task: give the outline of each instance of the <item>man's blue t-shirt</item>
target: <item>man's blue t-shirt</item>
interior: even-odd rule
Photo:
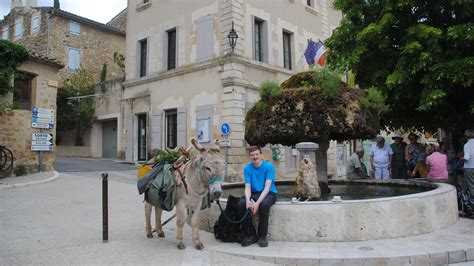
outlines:
[[[275,186],[275,169],[272,163],[266,161],[262,161],[262,164],[257,168],[251,163],[247,164],[244,169],[244,173],[245,183],[251,185],[251,192],[262,192],[264,189],[266,180],[273,180],[270,188],[270,192],[277,193],[277,190]]]

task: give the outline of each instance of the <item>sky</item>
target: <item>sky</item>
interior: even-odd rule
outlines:
[[[75,14],[81,16],[103,23],[106,23],[121,11],[127,6],[127,0],[60,0],[60,7],[61,9]],[[10,10],[11,0],[0,0],[0,20],[2,20],[4,16],[8,14]],[[55,0],[37,0],[38,6],[52,6],[54,1]]]

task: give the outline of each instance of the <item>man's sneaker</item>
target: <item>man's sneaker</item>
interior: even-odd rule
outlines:
[[[261,237],[260,239],[259,237],[258,243],[260,247],[267,247],[268,245],[268,241],[266,237]]]
[[[243,247],[252,245],[253,244],[257,242],[257,240],[256,236],[247,236],[242,240],[241,244]]]

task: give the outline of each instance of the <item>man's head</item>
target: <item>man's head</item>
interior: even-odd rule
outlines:
[[[397,144],[401,143],[402,139],[401,135],[399,134],[401,133],[395,132],[392,137],[392,141],[393,139],[396,144]]]
[[[464,133],[465,137],[467,137],[469,139],[474,138],[474,130],[466,129]]]
[[[363,148],[359,148],[356,150],[356,154],[357,154],[359,158],[363,158],[364,154],[364,149]]]
[[[377,136],[375,139],[377,147],[381,148],[383,147],[385,143],[385,139],[381,136]]]
[[[260,165],[262,161],[262,155],[261,148],[258,146],[251,146],[249,149],[249,156],[251,161],[254,165],[255,166],[260,166]]]
[[[419,137],[414,133],[413,132],[409,134],[408,138],[411,144],[416,144]]]

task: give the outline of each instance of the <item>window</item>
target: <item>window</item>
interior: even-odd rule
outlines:
[[[170,70],[176,68],[176,28],[172,29],[167,31],[168,39],[168,46],[167,65],[167,69]]]
[[[169,110],[165,111],[166,134],[166,138],[165,143],[166,141],[166,147],[171,148],[175,148],[177,145],[177,109],[173,109]]]
[[[292,34],[288,32],[284,31],[283,32],[283,54],[284,68],[291,70],[292,68],[292,59],[291,52],[292,54],[291,47],[291,40]]]
[[[35,16],[37,17],[33,17],[31,21],[31,32],[34,33],[32,32],[37,32],[39,28],[39,17]]]
[[[20,72],[14,81],[14,87],[13,98],[14,102],[18,104],[18,109],[25,110],[30,110],[32,106],[32,87],[34,76],[29,74]]]
[[[70,21],[69,26],[69,30],[72,34],[76,35],[80,35],[80,24],[76,22]]]
[[[255,19],[254,28],[254,42],[255,60],[263,62],[262,45],[262,39],[263,21],[258,19]]]
[[[80,50],[77,48],[69,48],[68,53],[68,66],[69,70],[75,70],[79,69],[80,65]]]
[[[147,72],[147,39],[142,39],[144,40],[139,41],[139,54],[140,52],[139,59],[139,70],[140,77],[142,77],[146,76]]]
[[[8,25],[4,25],[2,29],[2,39],[7,40],[9,39],[9,27]]]
[[[307,6],[314,7],[314,0],[307,0]]]
[[[16,38],[18,38],[22,36],[23,27],[22,22],[23,21],[17,21],[16,23],[15,21],[14,36]]]

